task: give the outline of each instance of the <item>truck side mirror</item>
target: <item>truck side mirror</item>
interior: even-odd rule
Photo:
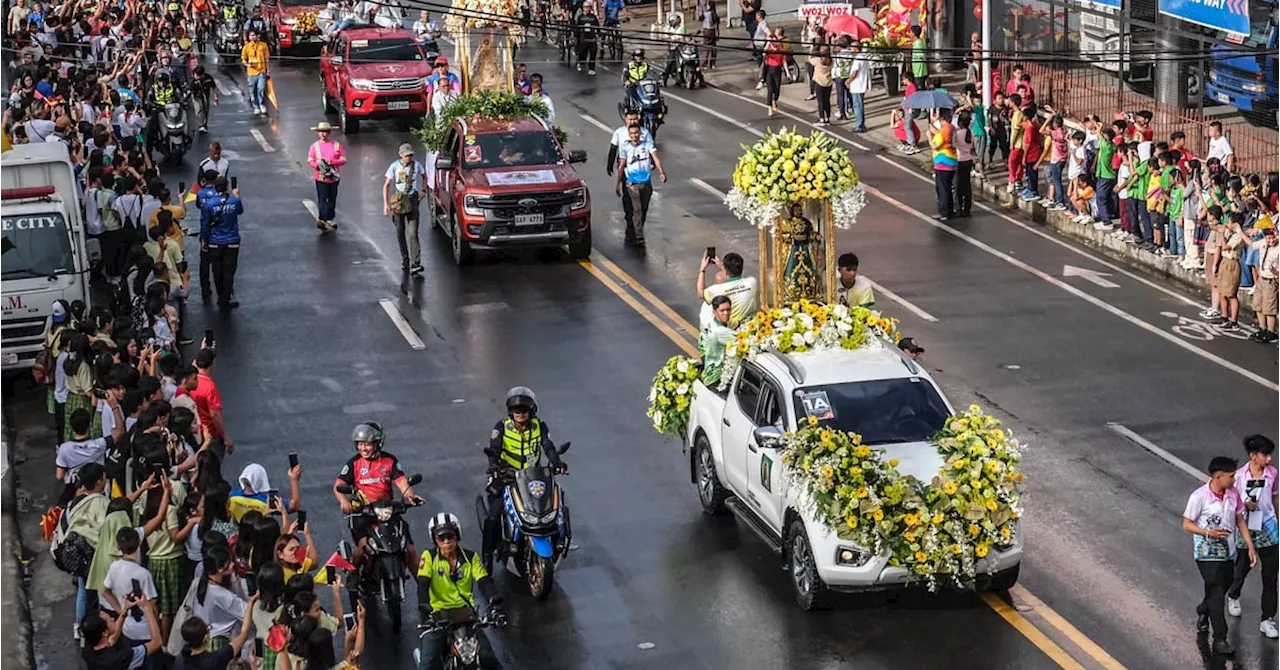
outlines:
[[[575,149],[568,151],[568,161],[570,164],[583,163],[587,162],[587,154],[585,150]]]
[[[341,65],[344,61],[344,57],[336,55],[329,58],[332,65]]]
[[[781,430],[774,426],[764,426],[754,429],[752,435],[757,445],[764,448],[776,449],[781,446],[783,434]]]
[[[436,159],[435,166],[437,169],[446,171],[453,170],[455,166],[455,160],[453,156],[440,156]]]

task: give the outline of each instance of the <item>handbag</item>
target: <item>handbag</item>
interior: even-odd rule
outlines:
[[[406,191],[401,191],[397,190],[392,194],[391,201],[391,208],[394,213],[402,215],[406,215],[412,213],[416,204],[416,192],[412,190],[415,178],[417,177],[416,168],[417,163],[415,161],[410,163],[410,171],[406,180]]]

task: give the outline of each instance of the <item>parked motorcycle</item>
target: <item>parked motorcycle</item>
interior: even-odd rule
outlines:
[[[659,127],[663,124],[667,108],[660,87],[661,83],[651,67],[650,74],[636,85],[634,95],[618,106],[620,119],[624,117],[627,111],[634,110],[639,112],[641,119],[641,125],[649,131],[656,142]]]
[[[407,545],[406,539],[400,529],[400,521],[403,513],[413,505],[400,501],[393,500],[362,505],[345,517],[349,520],[359,517],[371,517],[374,521],[367,538],[367,564],[358,579],[357,591],[366,604],[376,595],[379,601],[384,605],[390,620],[393,634],[399,634],[402,622],[401,604],[404,598],[404,581],[409,577],[403,556]],[[336,487],[337,492],[350,496],[356,494],[353,486],[341,484]],[[408,477],[410,487],[423,481],[420,473]]]
[[[185,107],[182,102],[173,102],[165,105],[161,113],[160,121],[162,132],[161,151],[167,161],[180,162],[192,144]]]
[[[495,557],[505,563],[514,558],[513,572],[525,580],[532,595],[539,600],[545,599],[552,589],[555,569],[568,552],[572,535],[569,510],[562,490],[556,482],[553,467],[540,461],[519,471],[506,469],[492,473],[488,487],[501,486],[505,514],[502,518],[501,535]],[[486,497],[481,493],[476,502],[481,528],[487,517]],[[557,453],[563,455],[571,444],[567,442],[557,447]]]
[[[455,621],[445,621],[432,618],[418,626],[420,633],[419,639],[443,631],[447,632],[448,636],[442,667],[446,670],[477,670],[481,668],[480,659],[480,630],[487,627],[504,628],[508,625],[506,617],[501,613],[490,612],[483,617],[466,619]],[[430,667],[432,659],[418,659],[422,666]]]

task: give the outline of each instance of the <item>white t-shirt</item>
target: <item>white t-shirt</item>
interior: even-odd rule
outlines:
[[[1072,180],[1083,175],[1085,171],[1087,157],[1085,148],[1082,143],[1081,145],[1072,149],[1068,169],[1068,179]]]
[[[1227,137],[1224,135],[1217,138],[1210,139],[1206,159],[1217,158],[1224,163],[1228,155],[1234,154],[1233,149]]]
[[[77,471],[86,464],[92,462],[103,463],[106,451],[109,447],[112,439],[110,436],[81,441],[71,440],[62,443],[58,448],[54,465],[67,471],[64,478],[65,483],[75,483]]]
[[[1277,531],[1277,515],[1273,501],[1277,488],[1277,478],[1280,474],[1274,466],[1267,466],[1264,470],[1261,478],[1252,477],[1247,463],[1236,472],[1235,489],[1244,501],[1251,501],[1257,504],[1257,510],[1243,510],[1250,531],[1266,531],[1273,540],[1280,541],[1280,538],[1274,538]]]
[[[101,422],[102,432],[104,436],[111,435],[115,432],[115,416],[109,404],[104,400],[99,400],[97,406],[97,410],[101,415]]]
[[[625,143],[629,142],[628,128],[625,125],[615,130],[611,139],[611,145],[620,147]],[[641,127],[641,143],[653,145],[653,139],[649,130]]]
[[[230,590],[211,582],[208,587],[203,605],[194,597],[191,603],[193,615],[198,616],[210,625],[210,637],[232,637],[234,631],[238,629],[247,613],[247,604],[245,600]]]
[[[1117,172],[1117,183],[1122,183],[1131,177],[1132,171],[1127,163],[1122,163]],[[1117,189],[1117,197],[1122,200],[1128,199],[1128,189],[1127,187],[1123,189]]]
[[[860,93],[864,94],[868,92],[870,87],[871,64],[869,56],[860,52],[853,59],[851,76],[849,80],[849,91],[853,93]]]
[[[143,598],[154,601],[158,595],[153,578],[148,570],[132,560],[118,559],[109,566],[102,585],[111,591],[121,601],[121,607],[125,606],[124,599],[133,589],[132,580],[137,579],[142,588]],[[122,628],[122,633],[133,641],[141,642],[150,641],[150,628],[145,617],[139,620],[131,613],[126,618]],[[140,537],[142,528],[138,530]]]
[[[1198,561],[1222,561],[1233,560],[1236,552],[1235,536],[1237,531],[1236,519],[1243,507],[1239,494],[1234,488],[1225,491],[1221,497],[1215,494],[1207,483],[1191,493],[1183,517],[1190,520],[1197,526],[1208,530],[1221,529],[1229,531],[1228,537],[1224,539],[1212,539],[1199,535],[1194,535],[1194,558]]]
[[[198,521],[193,527],[190,533],[185,540],[185,548],[188,559],[198,563],[203,560],[203,548],[200,523]]]
[[[421,162],[414,160],[408,165],[404,165],[399,159],[391,163],[385,173],[385,178],[391,180],[392,188],[401,193],[421,193],[423,188],[422,181],[426,171]]]
[[[550,96],[544,92],[537,96],[546,106],[548,111],[545,121],[549,124],[554,123],[555,117],[555,107],[553,101]],[[530,102],[535,98],[534,94],[526,97]]]
[[[101,214],[101,207],[102,203],[107,201],[108,197],[101,188],[88,188],[85,193],[85,221],[86,229],[89,235],[99,235],[103,233],[105,229]]]
[[[55,373],[54,396],[56,403],[61,404],[65,404],[69,396],[69,390],[66,385],[65,361],[69,358],[69,353],[65,351],[58,353],[55,364]]]
[[[217,172],[219,176],[226,176],[229,166],[228,161],[224,156],[215,161],[212,157],[206,156],[198,165],[198,171],[203,172],[209,170],[213,170]]]

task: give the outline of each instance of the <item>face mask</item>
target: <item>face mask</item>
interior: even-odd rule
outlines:
[[[940,120],[936,120],[932,123],[935,129],[940,129],[942,125],[942,121]]]

